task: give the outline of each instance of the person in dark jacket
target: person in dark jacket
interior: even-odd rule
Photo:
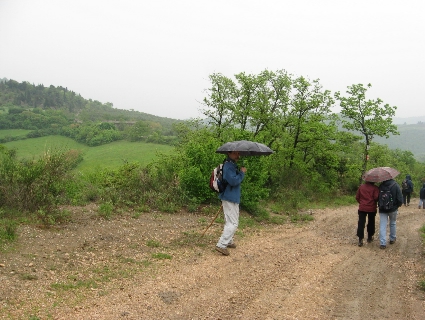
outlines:
[[[390,240],[390,244],[394,244],[396,240],[396,221],[398,212],[398,208],[403,205],[403,198],[401,190],[399,186],[395,180],[389,179],[381,183],[379,187],[380,193],[380,198],[383,190],[390,190],[393,201],[394,207],[391,209],[386,209],[379,207],[380,223],[380,232],[379,236],[380,242],[380,248],[385,250],[387,239],[386,240],[387,230],[388,219],[390,222],[390,234],[389,236]]]
[[[410,201],[411,195],[413,192],[414,185],[411,179],[411,177],[410,175],[406,175],[407,188],[405,190],[404,188],[402,189],[403,199],[403,203],[405,206],[409,206],[410,205]]]
[[[236,244],[234,242],[233,237],[237,229],[239,220],[239,206],[241,195],[241,184],[245,176],[246,168],[242,167],[239,169],[236,163],[239,159],[240,155],[238,151],[233,151],[228,153],[228,157],[223,166],[223,179],[228,183],[227,186],[223,192],[219,194],[219,198],[221,199],[224,213],[225,223],[222,234],[216,245],[215,249],[222,254],[226,256],[230,254],[227,248],[236,248]]]
[[[425,209],[425,208],[425,182],[420,190],[420,198],[418,208],[420,209],[422,205],[423,209]]]
[[[366,182],[358,188],[356,195],[356,199],[359,204],[358,213],[358,219],[357,236],[359,237],[359,241],[358,246],[363,246],[364,232],[366,221],[366,216],[368,221],[367,228],[368,237],[367,240],[368,243],[372,242],[375,231],[375,218],[377,211],[377,203],[379,195],[379,188],[372,182]]]

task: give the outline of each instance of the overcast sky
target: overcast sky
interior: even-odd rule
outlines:
[[[113,103],[115,108],[136,110],[159,116],[181,119],[201,116],[199,110],[209,84],[208,76],[217,72],[229,77],[241,72],[257,74],[266,69],[275,71],[283,69],[296,76],[318,79],[325,89],[344,92],[352,84],[373,84],[366,97],[372,99],[381,98],[384,102],[397,107],[396,117],[411,117],[425,114],[424,90],[425,86],[425,1],[421,0],[296,0],[290,1],[280,0],[209,0],[114,0],[0,0],[0,77],[37,84],[62,86],[81,94],[84,98]]]

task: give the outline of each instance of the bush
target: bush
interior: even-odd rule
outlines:
[[[71,179],[70,172],[72,168],[75,164],[76,158],[63,151],[52,152],[48,151],[39,159],[27,160],[26,159],[20,160],[16,158],[16,151],[4,149],[0,153],[0,205],[13,209],[29,212],[43,211],[43,217],[54,212],[57,205],[64,195],[64,188],[65,182]],[[52,221],[46,217],[45,221]]]
[[[175,168],[172,162],[161,160],[159,162],[152,164],[145,168],[142,167],[138,164],[126,164],[116,169],[105,169],[97,173],[93,173],[86,177],[83,177],[85,185],[85,190],[92,190],[91,194],[94,196],[97,190],[98,196],[102,203],[109,203],[114,206],[134,206],[160,210],[167,212],[176,212],[183,204],[185,198],[181,190],[177,176],[174,171]],[[71,190],[75,190],[74,186]],[[80,194],[77,198],[81,198]],[[85,191],[86,196],[88,191]]]
[[[197,202],[201,204],[216,201],[217,197],[216,193],[211,191],[209,187],[209,181],[212,170],[227,157],[226,155],[215,153],[215,150],[224,143],[213,136],[213,133],[205,129],[201,129],[194,132],[186,132],[186,136],[178,146],[178,153],[171,157],[163,159],[178,172],[178,182],[180,183],[185,202],[190,205]],[[269,178],[268,163],[272,161],[272,157],[242,157],[239,162],[239,166],[247,166],[248,172],[243,182],[241,198],[241,207],[252,214],[259,211],[257,207],[260,200],[269,197],[269,190],[266,185]]]

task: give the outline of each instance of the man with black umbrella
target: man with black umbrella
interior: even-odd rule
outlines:
[[[225,223],[223,231],[215,249],[222,254],[226,256],[230,254],[227,248],[236,248],[236,245],[233,240],[233,237],[237,229],[239,221],[239,206],[241,194],[241,183],[245,177],[246,169],[245,167],[238,168],[236,163],[239,159],[240,155],[240,151],[232,151],[227,153],[228,155],[227,161],[223,164],[223,180],[227,181],[227,186],[223,192],[219,194],[219,198],[221,199],[224,213]]]

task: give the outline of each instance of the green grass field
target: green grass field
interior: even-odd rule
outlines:
[[[77,169],[84,171],[96,170],[98,168],[115,168],[127,162],[131,163],[136,162],[144,166],[152,162],[158,157],[158,153],[167,154],[171,153],[173,149],[171,146],[139,142],[117,141],[106,145],[88,148],[83,156],[84,160]]]
[[[24,136],[28,133],[32,131],[33,130],[17,129],[10,129],[6,130],[0,130],[0,138],[4,138],[8,136],[11,137],[19,137]]]
[[[133,163],[136,162],[142,165],[146,165],[152,162],[158,157],[158,153],[167,154],[173,151],[173,147],[165,145],[138,142],[118,141],[105,145],[94,147],[90,147],[76,142],[69,138],[61,136],[45,136],[47,137],[34,138],[10,142],[2,144],[9,149],[16,149],[18,158],[30,159],[42,156],[45,152],[73,150],[73,149],[83,151],[83,160],[76,169],[83,172],[89,172],[105,168],[115,168],[127,162]]]

